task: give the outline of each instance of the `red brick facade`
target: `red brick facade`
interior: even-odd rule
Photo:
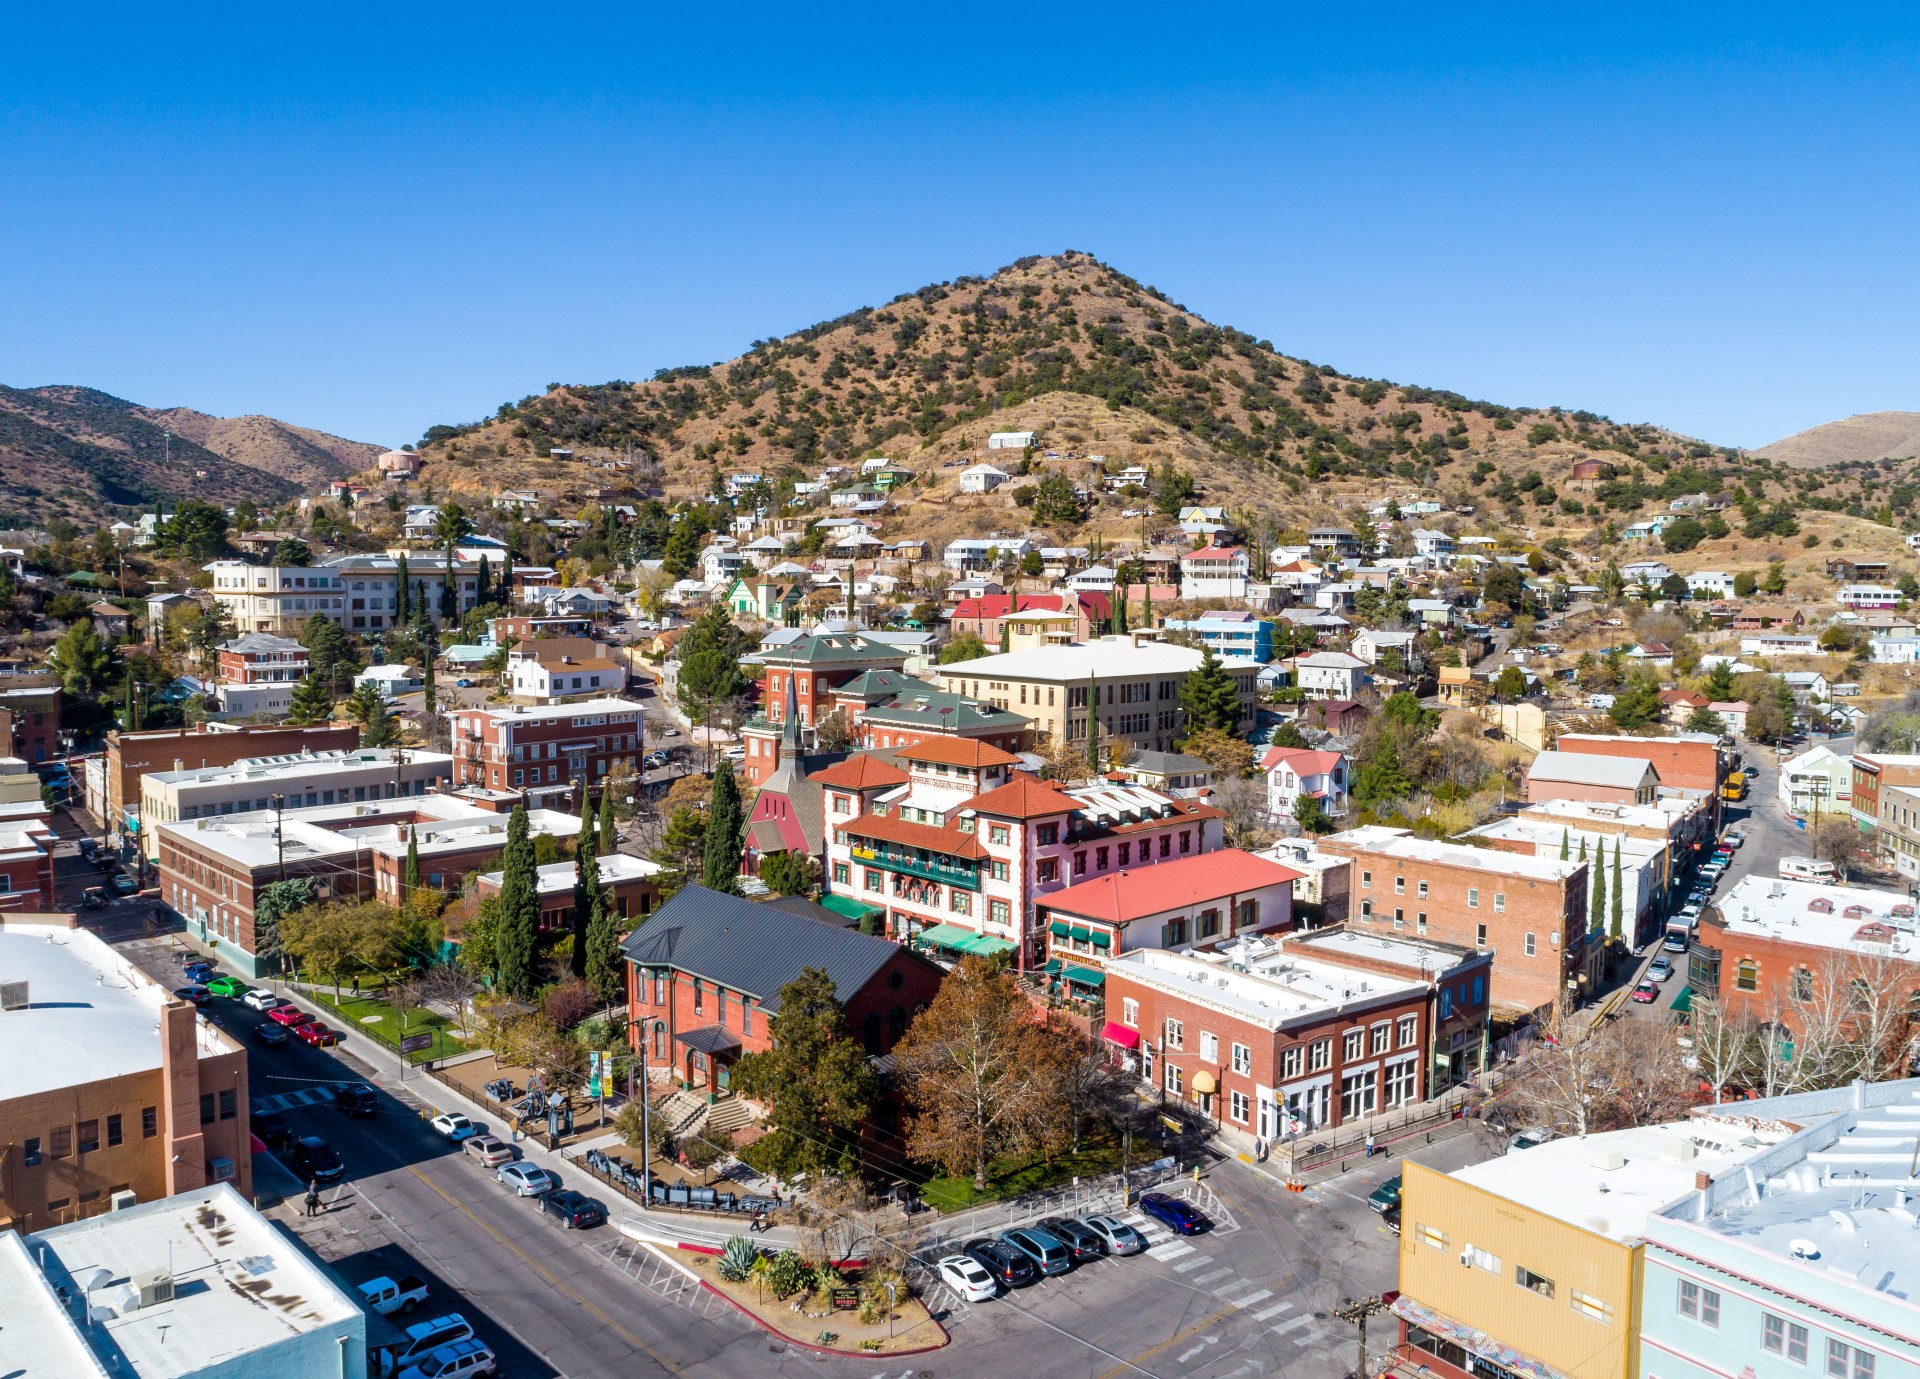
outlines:
[[[454,756],[454,784],[504,792],[533,790],[554,791],[582,782],[598,786],[617,761],[636,773],[641,747],[641,705],[630,701],[610,699],[578,702],[549,709],[465,709],[452,714],[452,749]]]

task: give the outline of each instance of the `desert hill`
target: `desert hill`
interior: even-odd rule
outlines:
[[[1920,412],[1888,411],[1860,414],[1813,427],[1756,449],[1755,454],[1799,468],[1824,468],[1840,464],[1873,462],[1885,459],[1909,459],[1920,455]]]
[[[227,502],[247,498],[263,506],[295,498],[330,479],[368,465],[380,449],[263,417],[219,418],[185,408],[152,409],[91,388],[59,385],[22,389],[0,387],[0,504],[6,524],[38,524],[63,515],[90,529],[115,512],[192,495]]]
[[[1108,468],[1171,463],[1195,475],[1207,501],[1289,524],[1368,495],[1490,487],[1530,518],[1551,507],[1577,461],[1598,455],[1626,470],[1643,465],[1689,477],[1735,455],[1651,425],[1621,425],[1586,412],[1504,406],[1442,390],[1360,377],[1278,352],[1270,342],[1210,323],[1090,256],[1071,252],[1021,260],[989,277],[943,282],[752,347],[733,361],[660,371],[651,381],[561,386],[505,405],[483,422],[432,427],[423,439],[423,482],[441,494],[488,495],[507,485],[535,487],[562,509],[599,491],[655,485],[676,498],[709,492],[716,473],[761,472],[776,484],[864,455],[887,455],[917,475],[894,502],[937,519],[931,534],[1019,522],[1006,490],[980,499],[957,494],[958,459],[980,458],[989,431],[1034,429],[1077,481],[1091,476],[1101,455]],[[570,466],[546,458],[552,448],[573,452]]]

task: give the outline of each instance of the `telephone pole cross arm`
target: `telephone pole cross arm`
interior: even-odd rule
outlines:
[[[1333,1311],[1332,1315],[1337,1319],[1357,1326],[1358,1356],[1352,1379],[1368,1379],[1367,1358],[1367,1322],[1370,1317],[1386,1309],[1386,1303],[1379,1297],[1368,1297],[1351,1301]]]

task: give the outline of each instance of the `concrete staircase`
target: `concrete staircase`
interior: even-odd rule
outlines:
[[[654,1114],[660,1118],[667,1127],[667,1135],[676,1137],[697,1132],[697,1126],[704,1120],[709,1109],[704,1096],[683,1089],[675,1091],[658,1104]]]
[[[700,1133],[712,1138],[728,1135],[754,1122],[757,1118],[751,1106],[743,1099],[738,1097],[728,1097],[710,1108],[708,1116]]]

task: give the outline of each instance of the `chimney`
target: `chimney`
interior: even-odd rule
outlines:
[[[1696,1171],[1694,1185],[1696,1191],[1704,1191],[1710,1187],[1713,1180],[1711,1174],[1704,1171]]]

